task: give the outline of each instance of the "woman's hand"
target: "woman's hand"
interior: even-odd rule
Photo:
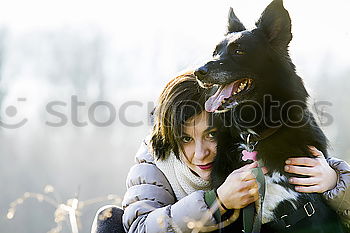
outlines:
[[[256,180],[254,175],[252,174],[251,169],[258,166],[257,162],[253,163],[245,166],[232,172],[226,179],[224,183],[217,189],[217,193],[220,200],[228,209],[240,209],[244,207],[253,202],[257,201],[259,197],[258,188],[258,184]]]
[[[318,150],[313,146],[309,146],[310,152],[317,157],[315,158],[300,157],[296,158],[290,158],[286,161],[285,172],[309,176],[308,178],[303,178],[291,177],[289,180],[290,183],[296,185],[295,188],[296,191],[306,193],[311,193],[315,192],[320,193],[333,189],[336,185],[338,180],[337,173],[330,167],[325,158],[322,152]]]

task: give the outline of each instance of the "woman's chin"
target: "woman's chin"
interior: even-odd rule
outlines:
[[[204,180],[209,181],[210,179],[210,174],[212,169],[202,170],[203,169],[194,168],[196,169],[190,168],[191,172],[195,175],[199,177]]]
[[[203,179],[204,180],[209,181],[210,180],[210,176],[211,170],[212,169],[205,171],[200,171],[199,173],[199,177]]]

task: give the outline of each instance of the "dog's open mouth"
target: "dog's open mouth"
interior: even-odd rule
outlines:
[[[238,80],[226,85],[221,85],[214,95],[209,98],[206,102],[205,104],[205,108],[207,112],[214,112],[218,113],[225,112],[229,110],[238,104],[237,99],[240,96],[245,94],[253,88],[253,80],[249,78],[244,78],[239,80]]]

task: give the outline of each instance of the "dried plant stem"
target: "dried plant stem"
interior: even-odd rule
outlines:
[[[79,201],[78,198],[69,199],[66,203],[59,203],[55,200],[47,195],[49,193],[54,193],[54,188],[50,185],[46,185],[44,191],[45,194],[39,193],[33,193],[27,192],[21,197],[10,203],[10,208],[8,209],[7,218],[12,219],[14,218],[17,206],[23,204],[28,198],[33,198],[40,202],[46,202],[55,207],[55,217],[56,227],[51,229],[48,233],[60,233],[62,229],[62,222],[67,220],[66,216],[68,215],[70,228],[72,233],[79,233],[79,217],[83,208],[89,205],[108,200],[113,200],[114,204],[121,204],[121,199],[119,196],[111,194],[104,197],[99,197],[91,199],[84,201]]]

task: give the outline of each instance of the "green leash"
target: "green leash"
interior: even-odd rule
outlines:
[[[243,219],[244,233],[259,233],[261,229],[262,221],[262,210],[265,194],[265,178],[261,168],[262,167],[260,163],[259,162],[259,167],[252,169],[253,174],[256,178],[259,185],[259,193],[260,201],[261,201],[259,213],[255,213],[255,203],[252,203],[243,209]]]

